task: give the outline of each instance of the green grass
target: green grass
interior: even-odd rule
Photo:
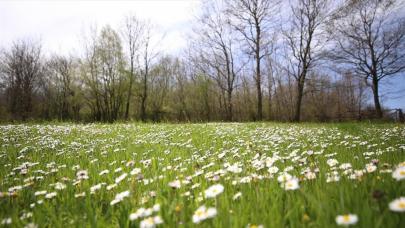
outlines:
[[[0,126],[0,192],[8,192],[11,187],[23,186],[21,190],[16,190],[14,196],[0,195],[0,220],[12,218],[11,227],[22,227],[30,223],[43,227],[138,227],[142,218],[130,222],[129,215],[141,207],[148,208],[160,203],[160,210],[152,215],[160,215],[163,220],[162,227],[245,227],[249,224],[270,227],[336,227],[335,216],[349,213],[356,214],[359,219],[356,227],[405,227],[405,213],[390,211],[388,204],[393,200],[405,195],[405,180],[397,181],[386,170],[394,170],[398,164],[405,161],[405,126],[390,124],[277,124],[273,123],[213,124],[100,124],[82,125],[68,124],[46,125],[14,125]],[[363,170],[374,159],[378,159],[377,170],[352,180],[338,167],[343,163],[350,163],[353,170]],[[286,191],[276,179],[285,168],[290,169],[288,173],[299,178],[300,189]],[[192,218],[195,210],[202,205],[217,208],[217,215],[198,224],[193,223]],[[203,198],[204,190],[217,183],[224,185],[224,191],[214,199]],[[115,179],[123,173],[128,173],[135,168],[141,168],[141,175],[129,175],[112,190],[107,190],[106,186],[114,183]],[[271,177],[265,161],[272,157],[276,160],[273,165],[279,168],[279,172]],[[115,205],[109,205],[117,194],[129,190],[131,195]],[[78,170],[87,170],[89,178],[74,186]],[[319,170],[314,180],[306,180],[302,173],[304,169]],[[239,173],[226,172],[226,163],[233,164],[238,163],[243,170]],[[177,179],[190,181],[177,189],[170,188],[168,183]],[[57,197],[45,200],[44,195],[34,196],[37,191],[57,192]],[[38,164],[28,168],[26,174],[15,168],[27,162]],[[340,178],[338,182],[327,182],[328,173],[337,172]],[[331,157],[339,162],[335,171],[326,163]],[[90,195],[90,188],[100,183],[106,183],[99,190]],[[57,190],[51,185],[59,182],[65,184],[65,189]],[[238,200],[232,200],[233,196],[239,192],[243,194]],[[75,194],[85,192],[85,197],[75,198]],[[100,176],[101,170],[109,170],[108,174]],[[314,151],[314,155],[307,155],[305,151]],[[125,165],[130,161],[135,161],[133,166]],[[380,198],[372,196],[382,192]],[[200,186],[192,188],[196,183]],[[115,172],[120,167],[122,171]]]

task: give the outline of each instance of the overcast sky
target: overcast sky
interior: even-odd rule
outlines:
[[[155,0],[143,1],[138,0],[130,1],[82,1],[78,0],[64,1],[60,0],[48,1],[21,0],[11,1],[0,0],[0,46],[4,47],[9,45],[14,40],[24,38],[33,38],[36,40],[40,40],[46,52],[56,52],[69,53],[74,52],[83,47],[81,41],[83,37],[82,33],[88,32],[90,27],[96,25],[99,27],[108,24],[116,29],[120,28],[125,16],[130,14],[134,14],[143,19],[150,19],[152,23],[156,25],[161,36],[164,35],[163,44],[165,51],[172,52],[179,49],[185,45],[184,35],[188,28],[187,24],[192,20],[195,10],[199,8],[199,1],[195,0],[171,0],[159,1]]]
[[[176,53],[186,46],[185,34],[189,31],[191,23],[200,6],[200,0],[157,0],[109,1],[94,1],[72,0],[68,1],[56,0],[51,1],[19,0],[10,1],[0,0],[0,47],[6,48],[16,39],[32,38],[36,40],[40,40],[46,53],[59,53],[63,54],[78,53],[83,47],[82,41],[84,32],[87,32],[92,25],[102,26],[108,24],[117,29],[121,24],[125,16],[132,13],[143,19],[149,19],[156,25],[160,35],[164,37],[160,47],[167,53]],[[382,98],[383,104],[392,108],[402,107],[405,111],[405,75],[401,76],[382,84]],[[390,94],[389,91],[396,91]]]

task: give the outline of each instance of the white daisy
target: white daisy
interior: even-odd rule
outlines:
[[[204,206],[199,207],[195,212],[192,218],[193,222],[193,223],[197,223],[197,224],[209,218],[212,218],[216,216],[217,212],[216,208],[207,208],[203,205]]]
[[[204,194],[205,192],[205,197],[208,198],[213,198],[220,194],[224,191],[224,189],[223,185],[219,184],[214,184],[216,185],[213,185],[206,190],[205,190]]]
[[[389,206],[390,210],[394,211],[395,212],[405,212],[405,197],[401,197],[397,199],[396,199],[389,203]]]
[[[353,214],[347,214],[343,215],[338,215],[336,218],[336,223],[339,225],[344,225],[344,226],[356,224],[358,222],[358,218],[357,215]]]
[[[392,177],[398,181],[405,179],[405,166],[401,166],[397,167],[393,173],[392,172]]]

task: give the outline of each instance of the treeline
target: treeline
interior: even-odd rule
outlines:
[[[401,74],[405,69],[405,30],[404,7],[402,1],[386,0],[343,1],[321,0],[295,0],[289,1],[265,0],[220,0],[204,2],[188,36],[187,48],[175,56],[166,54],[160,49],[161,39],[153,24],[133,16],[125,17],[120,28],[105,26],[100,29],[92,28],[83,41],[82,53],[68,56],[42,53],[41,43],[30,40],[19,40],[2,49],[0,61],[0,118],[7,121],[15,120],[22,121],[34,119],[113,122],[118,120],[165,121],[254,121],[267,120],[290,121],[310,120],[325,121],[360,120],[366,118],[384,118],[384,109],[380,102],[379,84],[382,79]],[[371,97],[374,105],[367,105]]]

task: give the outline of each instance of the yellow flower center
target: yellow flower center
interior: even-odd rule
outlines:
[[[400,207],[398,208],[404,209],[405,207],[405,202],[399,202],[398,206]]]
[[[181,206],[177,205],[175,209],[176,213],[177,212],[181,211]]]
[[[196,210],[196,215],[200,217],[205,214],[204,211],[200,210],[198,210],[197,212]]]
[[[403,170],[402,170],[398,173],[401,175],[405,175],[405,171]]]
[[[350,215],[343,215],[343,221],[345,222],[349,222],[350,220]]]

